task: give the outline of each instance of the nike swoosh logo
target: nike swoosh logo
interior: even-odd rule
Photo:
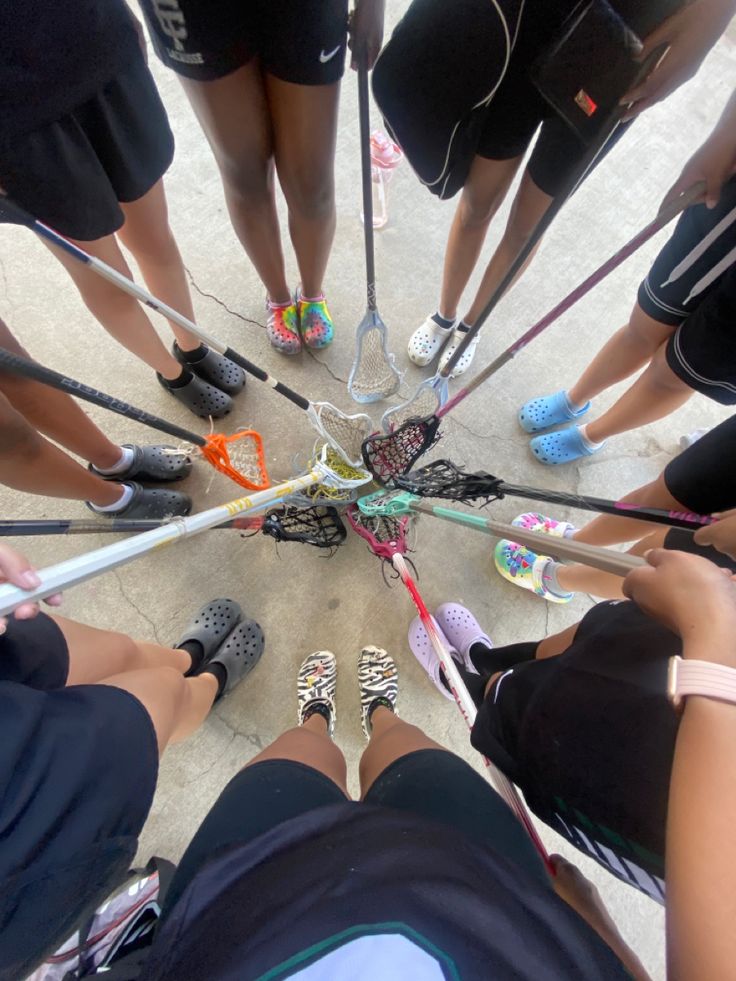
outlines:
[[[320,53],[319,59],[321,63],[327,63],[337,54],[341,47],[341,45],[339,45],[330,52],[326,54],[323,49]]]

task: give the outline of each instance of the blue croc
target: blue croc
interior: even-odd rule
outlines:
[[[530,433],[538,432],[552,426],[579,418],[589,410],[591,403],[587,402],[582,408],[576,411],[571,410],[565,391],[562,390],[554,394],[533,399],[525,403],[519,411],[518,420],[523,429]]]
[[[571,462],[579,458],[592,455],[604,446],[605,442],[600,444],[594,449],[589,448],[583,440],[579,427],[574,426],[547,434],[535,437],[530,442],[530,448],[539,461],[548,465],[558,465]]]

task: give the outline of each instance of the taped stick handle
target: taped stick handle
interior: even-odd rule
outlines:
[[[245,371],[264,382],[305,411],[310,407],[308,400],[226,345],[213,335],[193,322],[176,310],[103,261],[92,256],[31,215],[7,197],[0,196],[0,210],[17,222],[24,225],[44,239],[122,290],[126,293],[197,337],[213,349],[236,363]]]
[[[359,122],[360,136],[361,173],[366,271],[367,299],[368,310],[374,313],[377,309],[375,274],[375,260],[370,143],[369,85],[368,78],[367,54],[365,46],[359,56],[358,73]]]
[[[200,447],[206,446],[206,440],[201,436],[118,399],[5,349],[0,348],[0,369],[43,384],[106,409],[178,439],[193,443]]]

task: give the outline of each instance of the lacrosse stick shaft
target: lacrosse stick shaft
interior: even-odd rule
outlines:
[[[390,560],[411,597],[439,660],[453,696],[469,729],[473,726],[477,711],[453,658],[435,627],[434,622],[402,555],[395,553]],[[549,857],[522,801],[513,785],[487,758],[483,757],[490,778],[495,788],[521,822],[549,868]]]
[[[0,537],[27,537],[95,534],[132,534],[152,530],[167,524],[170,520],[112,518],[108,520],[80,519],[9,519],[0,520]],[[216,526],[216,530],[226,529],[249,530],[249,518],[234,518]]]
[[[206,440],[201,436],[127,403],[5,349],[0,348],[0,369],[43,384],[118,414],[181,440],[188,441],[200,447],[206,446]]]
[[[550,550],[558,557],[591,566],[605,572],[624,577],[633,569],[647,564],[643,558],[564,538],[551,538],[547,534],[529,531],[508,523],[494,521],[477,515],[438,506],[427,506],[411,503],[411,510],[474,528],[496,538],[510,539],[531,549],[538,554],[547,554]]]
[[[440,407],[436,414],[439,419],[446,415],[504,365],[511,360],[535,338],[550,326],[643,245],[647,241],[668,224],[679,214],[701,197],[705,189],[705,182],[698,182],[659,212],[657,216],[563,299],[494,360],[453,397]]]
[[[375,264],[371,163],[370,152],[370,123],[367,54],[364,48],[359,60],[358,77],[359,119],[364,232],[366,271],[367,299],[368,310],[376,313],[377,307],[375,279]]]
[[[0,616],[9,614],[21,604],[40,600],[130,562],[162,546],[200,533],[247,511],[259,510],[289,494],[303,490],[321,480],[317,469],[269,489],[248,495],[192,516],[174,519],[163,526],[103,547],[43,569],[38,573],[42,584],[34,590],[26,591],[11,585],[0,586]]]

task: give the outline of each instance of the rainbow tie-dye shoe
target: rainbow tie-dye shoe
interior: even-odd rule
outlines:
[[[298,326],[299,322],[296,302],[277,304],[267,298],[268,318],[266,328],[269,341],[273,347],[282,353],[289,355],[300,353],[302,345]]]
[[[315,350],[324,348],[332,342],[334,334],[333,322],[327,306],[324,294],[315,298],[305,298],[299,290],[296,297],[296,303],[299,321],[299,327],[303,341],[310,348]]]

